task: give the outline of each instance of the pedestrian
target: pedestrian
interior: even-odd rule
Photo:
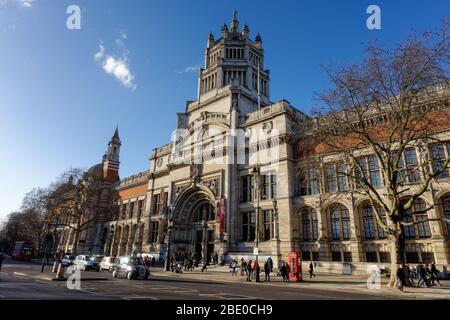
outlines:
[[[241,276],[242,276],[246,275],[247,277],[247,263],[242,257],[241,260],[241,264],[240,268]]]
[[[247,263],[245,268],[247,276],[247,281],[251,281],[252,275],[252,260],[248,260],[250,261]]]
[[[422,263],[417,266],[418,269],[419,279],[417,287],[420,287],[425,283],[427,287],[430,287],[429,282],[427,277],[427,273],[425,268]]]
[[[236,260],[233,259],[231,263],[232,273],[233,276],[237,276],[237,274],[236,270],[237,264]]]
[[[154,256],[152,256],[151,261],[152,268],[155,264],[156,260]]]
[[[268,264],[269,264],[270,272],[273,272],[273,261],[270,256],[267,260]]]
[[[270,282],[270,274],[271,270],[270,269],[270,265],[268,261],[266,261],[264,265],[265,277],[265,281]]]
[[[316,275],[314,273],[314,266],[312,260],[309,266],[309,274],[311,279],[314,275],[315,278]]]
[[[288,271],[286,263],[283,262],[280,269],[281,277],[282,275],[283,282],[287,282],[289,281],[288,278]]]
[[[2,253],[0,253],[0,273],[1,271],[4,258],[4,254]]]
[[[207,271],[207,262],[204,258],[202,261],[202,267],[201,271],[204,272],[202,271]]]
[[[434,287],[436,280],[440,287],[441,285],[439,281],[438,275],[439,271],[434,263],[432,263],[431,266],[431,283]]]
[[[403,293],[404,293],[405,279],[405,274],[403,265],[398,265],[398,268],[396,274],[398,281],[399,286],[399,290]]]

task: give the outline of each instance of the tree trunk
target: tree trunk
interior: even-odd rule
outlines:
[[[403,226],[397,221],[394,235],[389,236],[391,247],[391,269],[390,280],[387,287],[396,287],[398,280],[396,274],[398,266],[405,263],[405,243],[404,230]]]

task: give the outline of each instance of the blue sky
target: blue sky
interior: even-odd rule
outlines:
[[[230,22],[232,10],[236,8],[241,26],[245,23],[249,25],[252,39],[259,32],[262,36],[266,57],[266,67],[271,69],[271,97],[273,101],[285,98],[306,113],[314,103],[314,93],[327,88],[328,82],[321,65],[353,63],[361,59],[363,44],[374,39],[389,47],[401,40],[413,29],[419,32],[438,27],[442,18],[450,13],[450,1],[256,1],[188,1],[48,0],[0,0],[0,217],[19,208],[23,195],[34,187],[46,186],[61,172],[71,167],[86,168],[100,161],[109,140],[118,122],[122,141],[120,176],[124,177],[148,169],[148,159],[154,147],[167,143],[176,124],[176,112],[184,111],[186,100],[194,99],[197,91],[197,74],[191,70],[202,65],[205,46],[210,31],[218,38],[221,24]],[[375,3],[381,7],[381,30],[367,30],[366,25],[366,7]],[[81,30],[67,30],[66,25],[66,8],[72,4],[81,6]]]

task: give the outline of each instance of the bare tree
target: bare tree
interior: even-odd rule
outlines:
[[[99,208],[102,185],[102,175],[98,172],[93,171],[84,172],[79,169],[71,169],[63,174],[52,187],[48,200],[47,228],[54,228],[62,230],[69,229],[74,231],[74,245],[72,253],[76,256],[80,237],[80,234],[87,231],[94,226],[97,221],[97,212]]]
[[[413,167],[407,166],[403,160],[403,156],[408,147],[414,146],[424,151],[431,146],[441,143],[438,132],[449,129],[448,80],[449,63],[448,20],[439,31],[426,33],[422,36],[412,36],[392,50],[387,50],[374,43],[367,45],[366,58],[362,63],[344,67],[326,69],[333,87],[319,96],[323,106],[314,112],[315,118],[308,129],[309,134],[303,135],[298,152],[303,157],[310,158],[324,152],[337,154],[344,165],[341,174],[347,176],[352,186],[352,192],[362,194],[369,200],[378,225],[386,231],[391,245],[391,277],[389,285],[395,286],[397,264],[405,263],[405,227],[412,224],[406,217],[417,199],[427,190],[431,182],[448,170],[450,158],[431,150],[429,158],[426,152],[420,152],[421,160]],[[369,154],[374,156],[382,173],[384,186],[380,187],[371,177],[367,162],[363,162],[363,156]]]

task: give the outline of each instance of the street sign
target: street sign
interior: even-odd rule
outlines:
[[[253,254],[256,255],[258,255],[258,248],[254,248],[253,250]]]

